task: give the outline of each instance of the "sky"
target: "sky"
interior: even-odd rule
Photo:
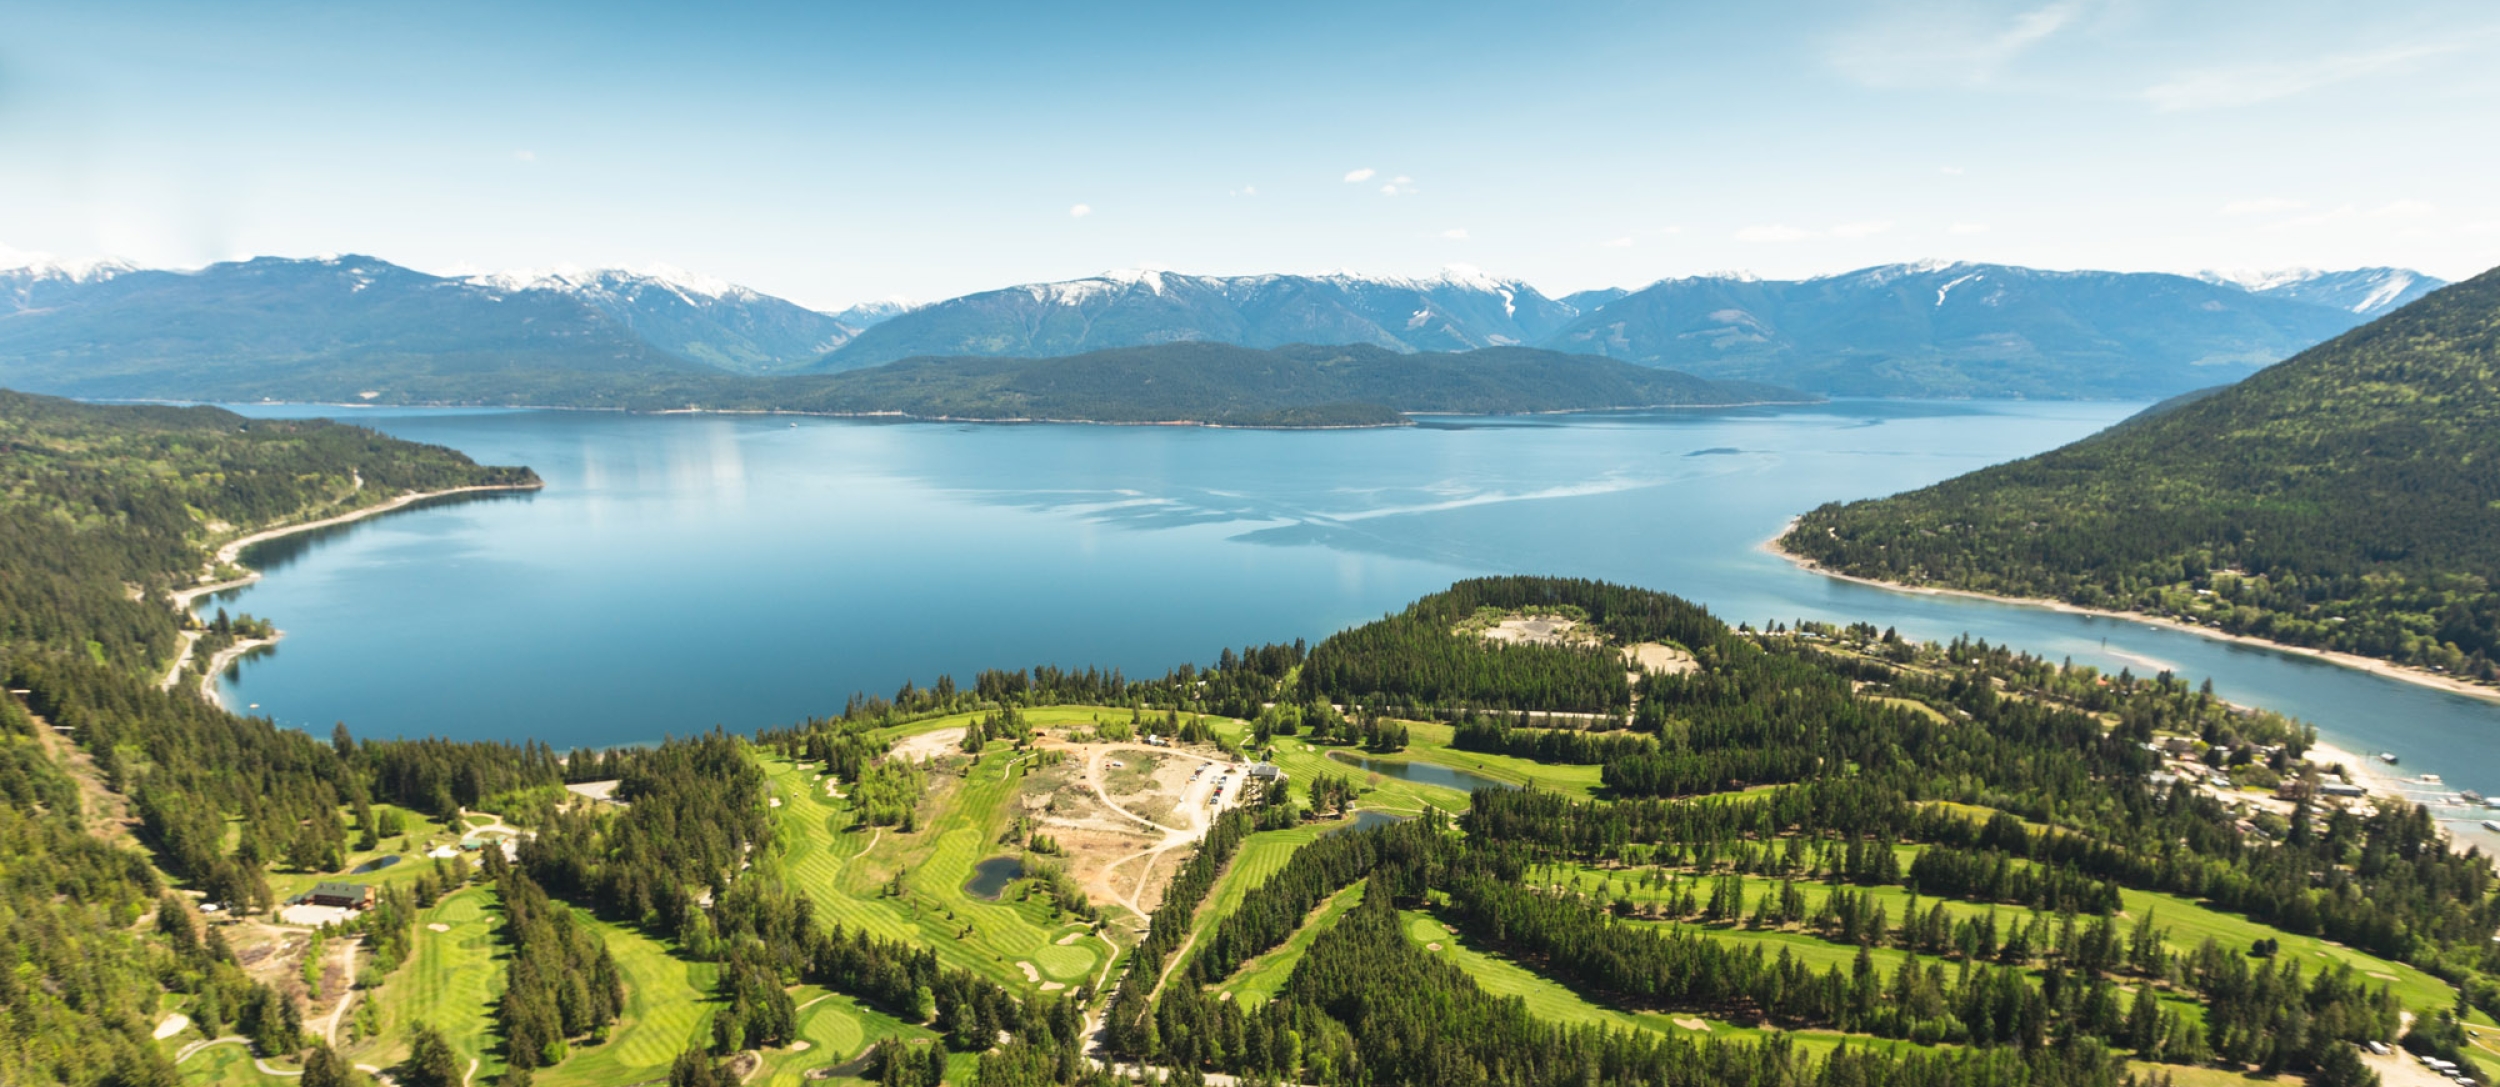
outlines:
[[[1129,267],[1212,274],[1345,270],[1413,276],[1459,263],[1561,293],[1729,270],[1785,279],[1926,258],[2135,271],[2398,265],[2459,279],[2500,263],[2500,13],[2488,0],[2358,3],[2097,0],[1888,3],[705,4],[446,2],[384,5],[0,0],[0,253],[185,268],[238,257],[363,253],[434,273],[668,264],[827,309],[888,296],[921,300]]]

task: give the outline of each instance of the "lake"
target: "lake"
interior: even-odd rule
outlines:
[[[222,681],[228,705],[323,734],[342,719],[360,734],[542,739],[558,747],[645,742],[720,726],[742,731],[838,711],[849,694],[1033,664],[1117,667],[1136,677],[1213,660],[1222,647],[1326,636],[1472,574],[1526,572],[1606,578],[1682,594],[1730,620],[1863,619],[1927,639],[1967,634],[2082,663],[2212,677],[2223,696],[2301,716],[2353,751],[2391,750],[2459,787],[2500,791],[2500,706],[2285,654],[2130,623],[1986,601],[1893,592],[1807,574],[1759,548],[1791,516],[1825,501],[1887,494],[2066,443],[2131,414],[2136,404],[1846,401],[1800,408],[1432,421],[1400,430],[1278,432],[1166,427],[980,426],[778,417],[252,406],[247,415],[334,416],[542,474],[544,492],[439,504],[263,546],[250,556],[269,576],[217,605],[274,618],[287,638]]]

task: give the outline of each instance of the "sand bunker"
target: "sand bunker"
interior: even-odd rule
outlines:
[[[429,923],[426,927],[431,931],[442,933],[448,933],[451,929],[451,925],[439,923]]]
[[[1683,1029],[1704,1032],[1708,1032],[1712,1029],[1709,1023],[1701,1019],[1690,1017],[1678,1017],[1671,1020],[1674,1025]]]

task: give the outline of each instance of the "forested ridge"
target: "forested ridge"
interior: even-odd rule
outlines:
[[[2500,270],[2443,289],[2211,395],[2129,422],[2069,446],[1893,497],[1821,507],[1805,515],[1781,540],[1782,548],[1844,574],[2166,616],[2236,634],[2390,660],[2487,681],[2500,680],[2500,463],[2491,455],[2500,425]]]
[[[2107,676],[1976,642],[1918,646],[1868,626],[1735,629],[1674,598],[1590,582],[1492,577],[1469,582],[1316,646],[1285,692],[1366,715],[1381,707],[1453,720],[1453,747],[1570,763],[1602,750],[1606,799],[1577,800],[1533,789],[1479,789],[1454,829],[1426,818],[1307,845],[1207,934],[1157,1004],[1153,1029],[1118,1041],[1146,1060],[1297,1082],[1554,1082],[1542,1045],[1522,1038],[1467,1053],[1466,1002],[1505,1003],[1415,950],[1384,903],[1431,918],[1608,1006],[1969,1047],[1948,1066],[1875,1057],[1893,1082],[2115,1083],[2134,1061],[2302,1072],[2318,1085],[2372,1082],[2356,1044],[2397,1037],[2399,1007],[2379,978],[2275,958],[2269,941],[2238,947],[2174,937],[2155,912],[2121,915],[2129,888],[2202,901],[2288,933],[2318,935],[2419,966],[2460,986],[2458,1009],[2500,1007],[2497,886],[2487,857],[2451,851],[2423,809],[2393,805],[2365,815],[2303,803],[2259,834],[2214,797],[2149,783],[2156,736],[2193,736],[2246,780],[2299,783],[2308,731],[2275,715],[2238,711],[2176,677]],[[1613,639],[1672,640],[1705,664],[1697,673],[1644,675],[1628,730],[1521,729],[1470,704],[1499,689],[1486,675],[1596,676],[1580,650],[1525,654],[1452,627],[1482,607],[1578,616]],[[1322,934],[1275,998],[1255,1007],[1216,998],[1214,986],[1290,937],[1322,901],[1369,878],[1363,904]],[[1735,1042],[1574,1057],[1598,1082],[1649,1081],[1766,1056]],[[1816,966],[1777,944],[1720,940],[1713,932],[1799,934],[1858,950],[1854,965]],[[1874,1075],[1856,1056],[1820,1062],[1784,1055],[1783,1083]],[[2406,1044],[2456,1058],[2442,1008]],[[1376,984],[1329,977],[1359,945]],[[1315,809],[1333,782],[1310,783]]]
[[[169,992],[207,1029],[239,1031],[265,1052],[292,1053],[304,1043],[297,1003],[243,974],[217,930],[199,931],[188,898],[172,897],[159,869],[215,900],[247,906],[269,900],[265,872],[274,866],[318,866],[338,855],[346,835],[339,810],[378,799],[427,796],[445,782],[483,782],[530,763],[515,750],[474,746],[430,757],[325,743],[261,720],[239,718],[153,683],[176,643],[180,620],[162,594],[198,575],[209,542],[262,525],[371,505],[408,491],[535,481],[527,469],[481,468],[459,454],[328,422],[251,420],[219,409],[89,405],[0,391],[0,619],[0,671],[17,695],[0,701],[0,787],[11,795],[0,811],[0,1004],[12,1013],[0,1019],[0,1080],[14,1084],[173,1083],[174,1070],[150,1037],[160,995]],[[91,809],[29,711],[92,757],[99,784],[128,799],[146,854],[96,836],[113,814]],[[132,925],[153,912],[155,935],[138,935]]]

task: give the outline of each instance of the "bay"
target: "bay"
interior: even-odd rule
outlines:
[[[248,557],[269,575],[257,585],[203,604],[272,617],[288,636],[220,681],[229,706],[321,733],[342,720],[359,734],[541,739],[559,748],[645,742],[720,726],[739,732],[838,711],[846,698],[991,668],[1100,666],[1144,677],[1245,644],[1326,636],[1467,576],[1504,571],[1598,577],[1684,594],[1732,621],[1867,620],[1919,638],[1976,637],[2108,668],[2211,677],[2222,696],[2295,714],[2353,751],[2391,750],[2444,772],[2449,785],[2500,793],[2500,706],[2270,650],[2129,622],[1966,598],[1901,593],[1802,572],[1759,546],[1792,516],[1822,502],[1889,494],[2075,440],[2133,412],[2139,404],[1846,401],[1808,407],[1436,421],[1397,430],[1278,432],[1169,427],[975,426],[753,416],[241,406],[248,415],[334,416],[495,463],[532,465],[549,483],[537,494],[449,502],[265,544]]]

